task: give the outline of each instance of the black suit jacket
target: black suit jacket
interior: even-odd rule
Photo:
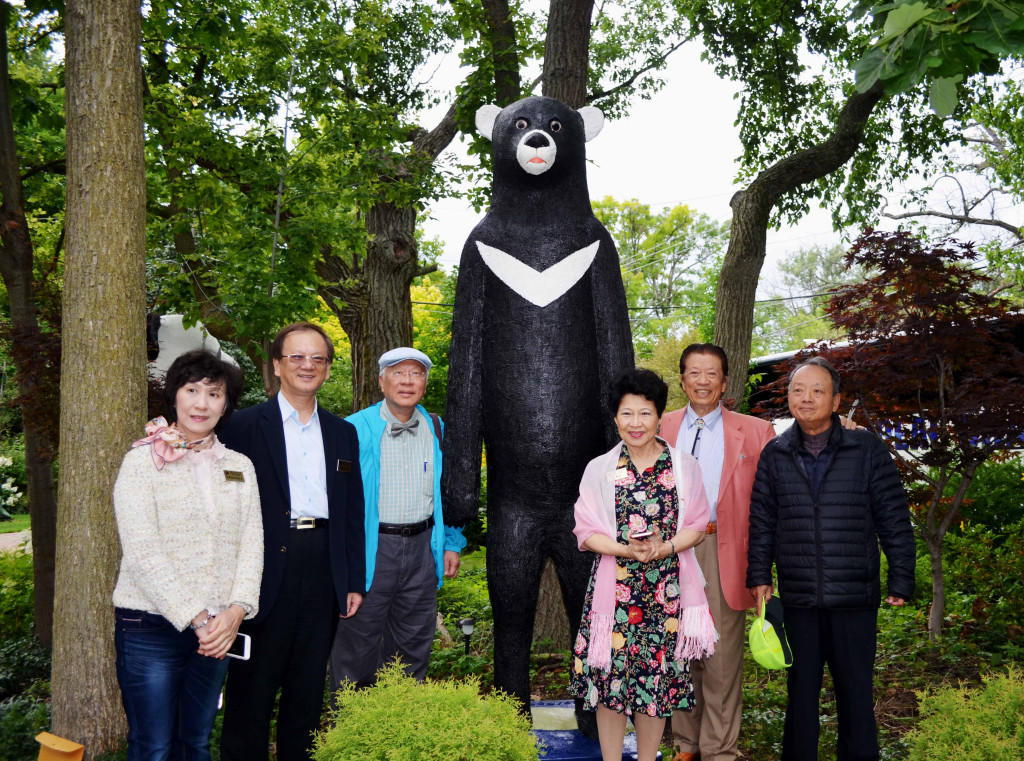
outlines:
[[[257,621],[263,619],[273,607],[285,567],[289,545],[291,512],[284,432],[278,399],[274,397],[264,403],[234,413],[219,436],[225,445],[249,457],[256,471],[263,515],[264,547],[264,564]],[[356,432],[352,424],[318,406],[318,412],[325,453],[329,522],[328,526],[333,583],[340,610],[346,610],[348,592],[365,593],[365,547],[364,502]]]

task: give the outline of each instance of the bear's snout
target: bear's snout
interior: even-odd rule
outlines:
[[[557,151],[557,146],[550,136],[541,130],[533,130],[521,138],[517,146],[516,157],[521,168],[527,173],[534,176],[542,174],[551,168],[554,164]]]
[[[538,149],[549,146],[551,142],[545,133],[535,132],[526,139],[525,144],[530,147]]]

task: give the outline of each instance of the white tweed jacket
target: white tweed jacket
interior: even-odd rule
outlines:
[[[263,564],[263,536],[261,507],[254,468],[247,457],[230,449],[212,467],[214,501],[218,510],[212,516],[198,490],[188,458],[166,463],[161,471],[155,468],[149,445],[130,450],[123,460],[114,488],[114,509],[122,550],[122,561],[112,600],[115,606],[159,614],[181,631],[211,603],[225,608],[235,602],[247,610],[246,619],[257,613]]]

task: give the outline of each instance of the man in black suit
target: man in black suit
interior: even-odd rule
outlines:
[[[329,375],[335,349],[320,326],[298,322],[280,330],[270,348],[274,371],[280,382],[281,392],[267,402],[236,413],[221,436],[225,445],[250,457],[256,469],[263,514],[264,564],[258,616],[241,630],[252,637],[250,661],[232,660],[227,683],[221,753],[224,761],[257,761],[268,757],[269,727],[278,688],[281,694],[277,726],[277,761],[307,761],[322,711],[326,668],[338,619],[353,616],[361,604],[365,590],[364,504],[356,432],[351,424],[317,406],[316,393]]]

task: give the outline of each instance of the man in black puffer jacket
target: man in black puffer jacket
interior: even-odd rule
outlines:
[[[781,761],[815,761],[818,757],[818,699],[825,662],[835,684],[839,731],[837,755],[838,761],[877,761],[879,752],[873,709],[872,680],[876,642],[877,611],[881,595],[879,575],[879,540],[889,563],[887,604],[900,606],[914,591],[915,545],[906,496],[893,460],[883,442],[867,430],[843,430],[837,412],[840,400],[838,374],[826,360],[816,357],[799,366],[790,376],[788,402],[796,424],[763,448],[751,497],[747,585],[758,602],[772,594],[772,562],[776,564],[787,635],[795,659],[788,675],[788,700]]]

